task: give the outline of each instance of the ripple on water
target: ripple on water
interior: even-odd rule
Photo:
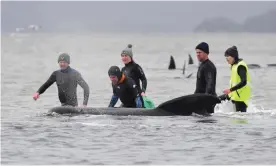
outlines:
[[[79,116],[45,115],[51,107],[59,105],[56,86],[54,83],[35,103],[32,98],[32,94],[47,80],[51,72],[57,69],[56,58],[56,51],[65,51],[72,53],[72,66],[80,71],[91,88],[91,93],[89,101],[89,106],[108,106],[111,95],[110,82],[106,76],[106,72],[110,64],[120,60],[117,56],[110,56],[126,41],[135,41],[136,51],[143,50],[139,53],[139,64],[143,67],[148,79],[147,94],[154,100],[156,105],[175,97],[188,94],[194,92],[197,66],[189,66],[188,72],[194,74],[188,79],[184,77],[180,70],[168,71],[167,67],[169,54],[173,52],[181,52],[182,46],[189,48],[195,48],[191,42],[199,37],[193,34],[177,35],[136,35],[108,34],[102,35],[80,34],[76,35],[44,34],[25,34],[23,38],[16,35],[12,38],[6,36],[3,40],[5,54],[2,60],[1,123],[1,140],[2,164],[79,164],[83,165],[100,164],[135,164],[139,165],[190,164],[276,164],[275,121],[276,105],[274,101],[275,91],[275,81],[271,75],[275,75],[275,69],[263,68],[251,72],[253,92],[252,101],[247,113],[238,113],[228,110],[228,104],[225,109],[219,109],[210,117],[193,116],[189,117],[176,116],[172,117],[134,117],[81,115]],[[225,35],[221,34],[211,35],[201,34],[200,38],[208,38],[213,46],[212,60],[216,62],[219,72],[217,81],[218,89],[225,88],[229,80],[229,70],[224,58],[221,58],[220,52],[228,47],[229,41],[239,41],[241,50],[243,50],[243,58],[250,63],[257,63],[264,67],[271,58],[271,48],[274,48],[275,35],[267,34],[257,35],[251,34]],[[248,41],[251,46],[262,50],[262,57],[248,46]],[[83,95],[82,89],[78,88],[79,103],[82,103]],[[155,43],[153,47],[148,47],[148,43]],[[23,41],[19,43],[15,42],[17,38]],[[44,69],[39,72],[33,69]],[[78,59],[73,55],[78,55]]]

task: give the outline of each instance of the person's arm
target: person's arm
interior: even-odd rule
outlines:
[[[142,108],[143,107],[142,103],[141,98],[140,96],[137,96],[135,101],[136,105],[136,108]]]
[[[36,100],[38,99],[40,94],[44,93],[56,80],[56,72],[53,72],[46,82],[41,86],[33,96],[33,99]]]
[[[196,83],[196,87],[194,93],[194,94],[199,93],[199,79],[198,75],[201,73],[198,73],[202,71],[198,70],[197,72]]]
[[[230,89],[231,92],[235,91],[243,87],[247,84],[246,69],[245,67],[240,65],[238,68],[238,75],[240,76],[241,82],[238,83],[238,84],[231,88]]]
[[[137,86],[134,81],[130,78],[128,80],[128,86],[129,88],[132,92],[132,94],[137,94],[135,101],[136,105],[136,108],[142,108],[142,103],[138,90]]]
[[[208,94],[212,94],[213,89],[214,89],[216,79],[215,81],[215,68],[213,68],[210,66],[206,66],[203,70],[204,76],[206,83],[206,88],[205,93]]]
[[[146,93],[144,92],[146,92],[147,84],[147,79],[143,70],[138,64],[136,70],[136,71],[140,80],[141,80],[142,84],[142,89],[141,87],[142,92]]]
[[[113,93],[109,106],[107,107],[114,107],[116,104],[119,98],[119,97],[114,94]]]
[[[198,75],[200,74],[198,73],[202,71],[197,71],[196,83],[196,87],[194,93],[194,94],[199,93],[199,86],[198,88],[199,82],[198,83],[199,80]]]
[[[56,81],[56,72],[53,72],[46,82],[38,89],[37,93],[42,94]]]
[[[78,72],[77,79],[77,83],[83,88],[84,94],[83,105],[86,106],[87,106],[90,92],[90,89],[88,85],[84,79],[83,78],[81,74],[79,73]]]
[[[114,88],[113,89],[113,94],[111,98],[110,103],[108,107],[114,107],[116,104],[119,98],[116,94]],[[112,85],[112,87],[113,87],[113,86]]]

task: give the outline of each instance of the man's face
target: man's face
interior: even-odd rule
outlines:
[[[109,77],[113,84],[117,84],[118,82],[118,77],[116,76],[110,75]]]
[[[65,61],[60,61],[59,63],[60,69],[65,69],[70,65]]]
[[[196,51],[197,59],[201,62],[207,59],[208,55],[209,54],[207,54],[201,50],[200,49],[196,49]]]

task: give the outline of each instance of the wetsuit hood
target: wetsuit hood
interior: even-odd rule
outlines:
[[[117,76],[118,80],[120,80],[122,76],[122,73],[119,67],[117,66],[111,66],[108,71],[108,75],[110,76],[112,76],[110,75]]]

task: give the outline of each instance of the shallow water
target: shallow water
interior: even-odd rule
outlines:
[[[276,152],[276,104],[274,100],[276,89],[276,82],[274,77],[276,69],[265,67],[269,63],[276,63],[274,43],[276,35],[238,34],[175,34],[171,35],[155,34],[140,35],[136,34],[18,34],[11,36],[5,33],[2,37],[1,88],[1,164],[276,164],[275,156]],[[75,116],[45,115],[51,107],[59,105],[56,84],[52,85],[35,103],[32,99],[32,95],[48,78],[53,71],[57,69],[57,55],[62,52],[68,52],[71,56],[71,66],[79,71],[87,81],[91,91],[88,106],[107,106],[112,92],[107,74],[108,68],[112,65],[118,65],[122,67],[120,60],[120,53],[130,41],[134,46],[133,50],[135,60],[142,66],[148,79],[147,95],[154,100],[156,105],[175,97],[193,93],[195,88],[196,66],[189,66],[186,73],[193,73],[192,77],[188,79],[183,76],[181,70],[168,71],[169,54],[175,56],[177,67],[181,69],[190,52],[195,59],[194,46],[203,40],[210,44],[210,58],[216,65],[218,70],[217,87],[217,93],[221,94],[223,89],[228,86],[230,72],[223,55],[226,48],[234,44],[238,46],[241,55],[247,63],[261,64],[262,68],[250,70],[252,81],[253,94],[248,113],[233,113],[229,103],[223,103],[217,107],[216,112],[212,117],[193,116],[189,117],[139,117],[99,116],[87,115]],[[82,89],[78,88],[79,100],[81,104],[83,97]]]

